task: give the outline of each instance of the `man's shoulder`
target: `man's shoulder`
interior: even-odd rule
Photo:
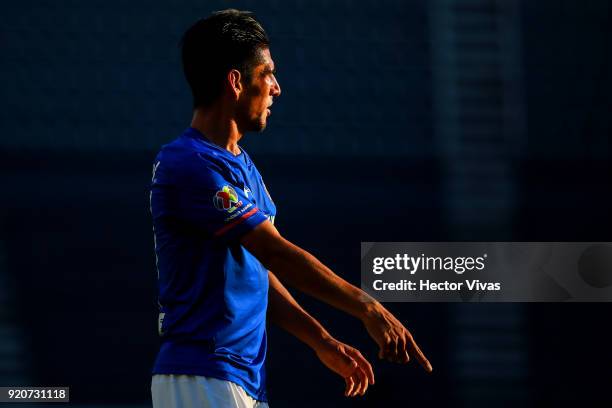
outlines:
[[[156,161],[165,162],[164,165],[171,165],[179,167],[189,167],[194,166],[198,167],[203,164],[206,165],[210,164],[223,165],[223,163],[220,159],[218,153],[204,144],[198,143],[185,137],[181,136],[171,142],[162,146],[157,156]]]
[[[200,185],[205,184],[216,185],[226,179],[233,179],[233,170],[219,153],[211,149],[193,142],[186,138],[179,137],[175,140],[163,146],[160,150],[155,161],[155,165],[157,169],[156,173],[164,179],[170,184],[188,184]]]

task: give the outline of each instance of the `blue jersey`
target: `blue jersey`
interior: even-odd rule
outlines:
[[[209,141],[195,129],[189,128],[179,138],[163,147],[155,160],[151,189],[151,211],[153,219],[160,308],[159,327],[162,342],[153,370],[153,374],[187,374],[208,376],[231,381],[240,385],[255,399],[266,402],[264,362],[266,353],[266,339],[265,324],[268,289],[268,277],[266,268],[238,242],[241,237],[267,219],[274,219],[276,209],[257,169],[244,150],[236,156]]]

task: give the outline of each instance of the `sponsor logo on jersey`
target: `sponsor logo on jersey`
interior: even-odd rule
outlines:
[[[231,186],[225,186],[214,194],[213,201],[214,205],[218,210],[223,211],[230,213],[234,212],[237,208],[241,207],[243,203],[240,201],[236,192]]]

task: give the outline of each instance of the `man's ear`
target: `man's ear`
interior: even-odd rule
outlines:
[[[236,100],[238,100],[239,96],[243,89],[243,86],[241,82],[241,73],[235,69],[231,69],[228,74],[227,77],[230,88],[231,89]]]

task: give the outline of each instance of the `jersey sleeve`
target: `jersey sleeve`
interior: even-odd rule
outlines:
[[[212,163],[198,155],[183,165],[181,171],[174,175],[173,182],[165,186],[161,183],[160,187],[166,197],[168,213],[183,223],[201,230],[211,237],[225,241],[234,242],[268,218],[256,205],[250,192],[234,173],[223,167]],[[164,168],[161,164],[158,172]]]

